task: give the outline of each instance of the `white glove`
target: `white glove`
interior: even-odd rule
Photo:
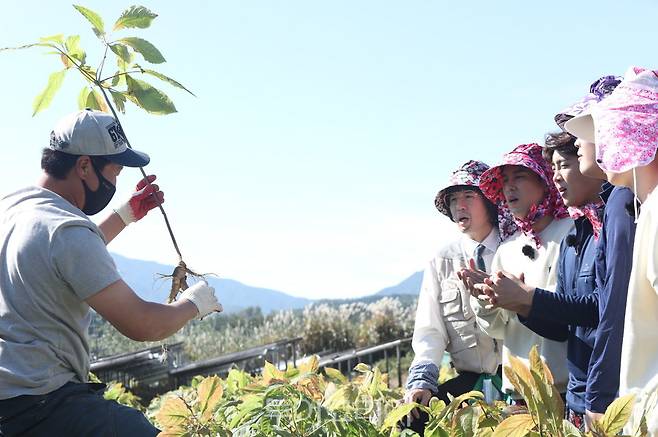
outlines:
[[[223,307],[218,301],[215,295],[215,288],[210,286],[205,281],[201,281],[186,289],[181,295],[181,299],[186,299],[192,302],[197,308],[199,315],[196,317],[200,319],[213,312],[219,312],[223,311]]]

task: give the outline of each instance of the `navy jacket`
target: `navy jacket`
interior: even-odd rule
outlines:
[[[602,413],[617,396],[619,384],[621,351],[628,286],[632,264],[633,245],[635,236],[635,227],[634,218],[627,211],[626,206],[631,205],[634,200],[633,193],[627,188],[609,185],[601,195],[606,203],[603,229],[599,241],[596,262],[596,277],[599,294],[599,322],[590,364],[586,397],[587,410]]]
[[[556,292],[552,292],[536,288],[528,318],[519,317],[520,321],[527,327],[543,337],[559,341],[568,341],[567,352],[569,379],[567,390],[567,406],[578,413],[584,413],[586,406],[586,392],[589,364],[595,340],[595,333],[599,318],[598,301],[595,276],[595,260],[597,244],[593,236],[592,226],[587,218],[581,217],[575,221],[576,234],[567,235],[561,243],[558,264]]]

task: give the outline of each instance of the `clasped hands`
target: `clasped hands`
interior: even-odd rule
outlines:
[[[482,301],[487,301],[485,308],[501,308],[513,311],[523,316],[527,316],[530,311],[535,288],[526,284],[523,272],[518,277],[510,273],[502,271],[497,271],[490,275],[476,268],[474,260],[472,258],[469,262],[469,267],[458,271],[457,275],[471,295]]]

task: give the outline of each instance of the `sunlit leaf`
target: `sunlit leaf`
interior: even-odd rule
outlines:
[[[79,11],[91,24],[93,30],[97,37],[101,38],[105,34],[103,21],[99,14],[89,9],[79,5],[73,5],[75,9]]]
[[[86,107],[108,113],[110,112],[109,108],[103,96],[99,92],[95,90],[91,90],[87,98]]]
[[[143,6],[132,6],[123,12],[115,24],[113,30],[118,30],[126,28],[146,28],[150,26],[153,19],[159,16]]]
[[[167,95],[145,82],[138,80],[126,75],[126,82],[128,89],[126,97],[143,109],[150,113],[157,114],[168,114],[176,112],[176,108]]]
[[[178,397],[171,397],[166,399],[155,416],[158,423],[165,429],[176,428],[184,424],[190,415],[190,411],[184,401]]]
[[[371,371],[370,366],[364,363],[358,363],[354,368],[354,370],[361,373],[365,373]]]
[[[326,367],[325,366],[324,371],[325,373],[329,379],[335,382],[341,383],[345,383],[347,382],[347,378],[338,370],[334,368]]]
[[[564,418],[562,424],[564,432],[564,437],[581,437],[581,434],[577,427],[567,420],[565,419]]]
[[[91,90],[86,86],[84,86],[79,93],[77,103],[78,101],[78,109],[85,109],[87,104],[87,99]]]
[[[180,83],[177,81],[165,75],[150,69],[142,69],[143,73],[151,75],[172,85],[178,88],[182,89],[186,91],[190,94],[196,97],[197,96]]]
[[[212,416],[213,412],[223,395],[223,389],[221,385],[221,379],[217,376],[206,377],[198,386],[197,390],[199,402],[199,407],[203,420],[208,421]]]
[[[313,355],[309,357],[304,362],[298,366],[299,371],[301,374],[306,373],[314,373],[318,371],[319,360],[317,355]]]
[[[128,38],[123,38],[117,41],[131,47],[137,52],[141,54],[146,61],[155,64],[164,63],[165,59],[160,52],[154,45],[147,41],[141,38],[133,37],[126,37]]]
[[[48,83],[46,87],[35,99],[33,103],[33,116],[50,105],[55,95],[61,86],[67,70],[66,69],[61,71],[53,73],[49,76]]]
[[[46,37],[41,37],[40,40],[42,42],[53,42],[58,43],[63,45],[64,43],[64,35],[62,34],[56,34],[58,35],[54,35]]]
[[[265,360],[265,364],[262,371],[263,381],[265,384],[269,384],[273,382],[286,381],[285,373],[277,368],[272,364]]]
[[[631,415],[633,409],[635,396],[631,394],[629,395],[623,396],[613,401],[608,407],[604,415],[600,420],[601,426],[607,435],[616,435],[624,427]]]
[[[80,35],[72,35],[67,38],[65,43],[65,47],[68,55],[72,58],[77,60],[80,64],[84,64],[86,60],[86,55],[84,51],[80,46]]]
[[[535,422],[530,414],[517,414],[519,415],[514,415],[507,418],[497,426],[493,433],[493,437],[523,437],[535,426]]]
[[[391,411],[386,417],[381,428],[382,432],[397,426],[398,423],[415,409],[418,408],[422,408],[420,404],[414,403],[405,403],[398,406]]]

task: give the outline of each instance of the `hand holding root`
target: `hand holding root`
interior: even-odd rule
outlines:
[[[186,289],[182,294],[180,299],[186,299],[192,302],[197,307],[198,313],[198,318],[200,319],[213,312],[219,312],[223,311],[223,308],[215,295],[215,288],[210,286],[205,281],[201,281]]]

